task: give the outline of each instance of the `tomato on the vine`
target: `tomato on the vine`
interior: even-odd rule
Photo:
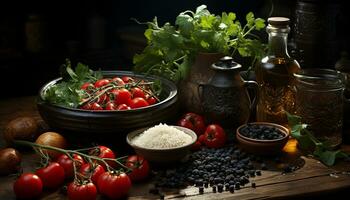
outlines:
[[[150,170],[149,164],[147,160],[146,160],[141,156],[135,155],[131,155],[133,156],[129,156],[126,161],[126,166],[131,169],[132,169],[131,173],[128,174],[129,178],[133,181],[140,181],[145,179],[148,177]]]
[[[117,106],[117,110],[130,110],[131,109],[128,105],[124,104],[121,104]]]
[[[155,97],[149,97],[146,99],[149,104],[149,105],[153,105],[153,104],[157,103],[157,101]]]
[[[89,163],[85,163],[87,164],[82,165],[78,172],[82,173],[85,176],[90,176],[91,174],[91,179],[94,184],[97,185],[97,183],[99,176],[105,172],[104,168],[101,165],[94,163],[92,165]]]
[[[140,97],[135,97],[137,98],[132,99],[129,104],[130,108],[134,109],[135,108],[139,108],[149,106],[149,104],[145,99]]]
[[[36,170],[36,175],[38,175],[42,181],[45,188],[55,189],[59,187],[64,181],[65,177],[65,172],[63,167],[61,166],[56,162],[51,162],[45,167],[39,168],[41,169]]]
[[[67,155],[63,154],[57,159],[57,163],[64,168],[65,176],[66,178],[70,178],[74,176],[73,162]],[[85,162],[83,158],[79,155],[77,154],[73,154],[73,156],[72,156],[75,163],[76,169],[79,169]]]
[[[90,110],[92,107],[93,106],[89,103],[87,103],[85,104],[79,108],[86,110]]]
[[[101,80],[97,80],[94,85],[96,88],[99,88],[110,83],[110,80],[106,79],[99,79]]]
[[[115,103],[118,105],[122,104],[126,104],[128,105],[132,95],[131,94],[127,89],[123,88],[121,89],[119,89],[117,95],[115,99]]]
[[[94,184],[90,182],[86,183],[81,183],[74,182],[70,183],[67,189],[67,193],[68,197],[69,200],[96,200],[97,196],[97,189],[95,185]]]
[[[105,146],[101,146],[101,144],[98,148],[91,150],[89,154],[92,155],[102,158],[104,158],[115,159],[116,157],[115,153],[109,148]],[[116,162],[108,160],[107,159],[106,163],[112,167],[114,167],[116,166]],[[104,163],[99,163],[105,168],[106,170],[106,165],[105,167]]]
[[[37,198],[41,195],[43,188],[43,184],[41,179],[36,174],[28,173],[24,173],[16,180],[13,186],[13,189],[15,194],[17,198],[22,199],[32,199]]]
[[[114,103],[112,102],[108,102],[106,105],[105,110],[116,110],[117,109]]]
[[[121,172],[105,172],[99,177],[97,186],[100,193],[105,196],[111,199],[118,199],[126,196],[131,187],[131,182],[129,178],[125,173]]]
[[[128,76],[123,76],[122,79],[124,82],[125,83],[133,82],[134,80],[134,79]]]
[[[116,82],[118,86],[119,85],[125,85],[125,82],[120,78],[118,77],[116,77],[112,79],[112,82]]]
[[[131,89],[131,93],[133,98],[140,97],[145,99],[146,97],[144,91],[138,87],[135,87]]]
[[[102,106],[99,104],[95,102],[93,104],[92,102],[90,109],[93,110],[97,110],[95,111],[102,110],[103,110]]]
[[[82,91],[83,90],[87,90],[95,88],[95,87],[92,83],[88,82],[87,82],[85,83],[81,86]]]

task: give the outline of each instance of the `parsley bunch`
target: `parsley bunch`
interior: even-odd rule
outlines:
[[[324,142],[319,141],[307,128],[307,124],[303,124],[301,120],[301,117],[287,113],[288,121],[291,128],[291,133],[292,137],[296,139],[300,148],[303,149],[307,150],[311,149],[313,150],[312,154],[318,158],[321,162],[328,166],[333,166],[337,158],[346,158],[350,157],[344,152],[340,150],[329,150],[330,148],[328,144]]]
[[[166,76],[166,78],[176,81],[184,77],[194,61],[196,54],[200,52],[207,53],[220,53],[227,55],[235,56],[238,54],[243,57],[252,57],[253,63],[265,55],[266,45],[261,43],[260,38],[251,32],[265,28],[265,20],[260,18],[255,18],[253,13],[249,12],[246,16],[246,24],[243,26],[236,17],[236,14],[232,12],[228,13],[224,12],[220,15],[215,15],[210,13],[205,5],[198,6],[195,12],[189,10],[181,13],[177,17],[174,26],[167,22],[163,26],[159,26],[156,16],[152,22],[147,22],[148,27],[144,34],[147,40],[148,44],[141,54],[136,54],[133,59],[134,66],[134,70],[137,71]]]

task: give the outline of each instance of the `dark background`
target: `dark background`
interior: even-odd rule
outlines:
[[[228,12],[232,11],[236,13],[240,20],[244,20],[245,14],[252,10],[257,17],[266,18],[271,15],[276,16],[287,16],[294,20],[296,0],[179,0],[175,1],[157,0],[139,0],[113,1],[109,0],[101,1],[87,1],[77,0],[73,1],[63,0],[55,1],[13,1],[9,4],[0,6],[0,72],[1,98],[29,95],[35,95],[41,86],[48,81],[59,76],[58,67],[63,63],[65,58],[69,58],[74,61],[79,61],[89,65],[92,69],[119,70],[130,70],[132,66],[132,56],[143,49],[146,43],[143,34],[145,27],[130,19],[135,18],[142,22],[151,21],[156,15],[161,25],[168,21],[173,24],[177,15],[184,10],[193,10],[201,4],[206,4],[212,13],[219,14],[224,11]],[[340,56],[340,49],[331,60],[333,65]],[[348,45],[342,45],[339,47],[347,49]],[[272,1],[275,7],[271,13]],[[292,31],[289,37],[293,37]]]

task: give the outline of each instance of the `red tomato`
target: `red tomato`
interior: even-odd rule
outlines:
[[[99,104],[95,102],[91,104],[90,110],[96,110],[94,111],[102,110],[103,110],[103,109],[100,104]]]
[[[143,98],[139,97],[137,97],[131,100],[129,105],[131,109],[132,107],[132,109],[139,108],[149,106],[148,102]]]
[[[113,151],[109,148],[105,146],[98,146],[98,148],[91,150],[89,154],[92,155],[102,158],[108,158],[115,159],[116,157],[116,156]],[[106,161],[111,167],[115,167],[116,166],[116,162],[112,161]],[[106,170],[106,166],[103,163],[99,163],[105,168]]]
[[[13,186],[13,189],[15,194],[17,198],[22,199],[31,199],[38,198],[41,194],[43,189],[43,185],[42,181],[37,175],[30,173],[24,173],[16,180]]]
[[[150,170],[149,164],[147,160],[146,160],[141,156],[135,155],[131,155],[133,156],[129,156],[126,161],[126,166],[131,169],[132,169],[132,172],[128,174],[129,178],[133,181],[140,181],[145,179],[148,177]]]
[[[116,77],[112,79],[112,82],[116,82],[118,86],[119,85],[125,85],[124,81],[120,78],[118,77]]]
[[[202,145],[200,142],[200,141],[197,140],[191,147],[192,150],[195,151],[199,150]]]
[[[123,104],[127,104],[127,106],[130,100],[131,100],[131,96],[132,96],[130,92],[127,89],[123,88],[121,89],[120,90],[119,88],[118,93],[116,97],[115,102],[118,105]]]
[[[110,84],[110,80],[106,79],[99,79],[101,80],[97,80],[94,85],[96,88],[99,88],[103,86],[108,84],[109,82]]]
[[[156,98],[152,97],[150,97],[146,99],[149,104],[149,105],[153,105],[153,104],[157,103],[157,102]]]
[[[90,110],[92,106],[90,103],[87,103],[82,106],[79,108],[86,110]]]
[[[131,89],[131,93],[133,98],[140,97],[145,99],[146,98],[145,94],[142,89],[138,88],[139,87],[135,87]]]
[[[104,104],[110,100],[108,95],[105,93],[103,94],[102,95],[98,97],[97,102],[97,103],[101,105]]]
[[[129,178],[125,173],[111,172],[105,172],[99,177],[97,186],[100,193],[105,196],[111,199],[118,199],[126,196],[131,187],[131,182]]]
[[[122,79],[124,82],[125,83],[129,83],[134,81],[134,79],[128,76],[123,76]]]
[[[205,144],[205,137],[203,133],[202,136],[201,134],[198,138],[198,140],[201,144]]]
[[[48,166],[41,168],[36,171],[36,175],[38,175],[42,181],[45,188],[55,189],[59,187],[64,182],[65,176],[64,168],[61,166],[56,162],[51,162]]]
[[[203,117],[197,114],[193,113],[187,113],[178,121],[177,125],[185,127],[190,129],[194,131],[198,136],[202,134],[205,130],[205,123]]]
[[[106,105],[105,110],[116,110],[117,109],[114,103],[112,102],[108,102]]]
[[[97,164],[93,164],[93,166],[89,163],[85,163],[87,164],[82,165],[78,172],[82,173],[85,176],[90,176],[91,172],[92,173],[91,178],[92,182],[96,185],[97,185],[97,183],[99,176],[105,172],[104,168],[101,165]]]
[[[130,110],[131,109],[128,105],[124,104],[120,104],[119,106],[118,104],[117,110]]]
[[[82,91],[83,90],[87,90],[95,88],[93,84],[89,82],[87,82],[85,83],[81,86]]]
[[[63,167],[65,172],[65,176],[66,178],[70,178],[74,176],[73,162],[67,155],[63,154],[62,155],[58,157],[57,162],[61,166]],[[78,169],[85,163],[83,158],[80,155],[74,154],[73,157],[75,163],[76,169]]]
[[[84,183],[80,184],[80,183],[79,183],[74,182],[70,183],[67,189],[67,193],[68,197],[69,200],[96,200],[97,196],[97,191],[96,187],[93,183],[89,182],[90,183]]]
[[[226,134],[222,127],[220,125],[214,124],[210,124],[212,125],[207,126],[206,130],[204,134],[205,139],[204,141],[205,145],[211,148],[219,148],[225,145],[226,139],[227,139]]]

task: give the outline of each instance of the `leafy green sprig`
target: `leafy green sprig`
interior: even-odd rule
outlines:
[[[61,65],[60,69],[61,73],[62,81],[56,84],[51,86],[45,91],[44,96],[44,100],[49,102],[52,104],[57,105],[74,108],[78,107],[78,106],[82,99],[90,97],[86,91],[80,89],[83,83],[88,82],[94,82],[102,77],[102,73],[99,71],[95,71],[91,70],[88,66],[79,62],[73,71],[72,66],[70,60],[66,58],[66,64]]]
[[[239,55],[243,57],[252,57],[254,62],[264,56],[266,51],[266,45],[261,42],[258,36],[254,35],[252,32],[262,30],[265,26],[265,20],[260,18],[255,18],[253,13],[249,12],[246,16],[246,23],[243,27],[236,17],[236,14],[232,12],[228,13],[224,12],[220,15],[215,15],[210,13],[205,5],[198,6],[195,12],[188,10],[181,13],[177,16],[174,26],[167,22],[163,26],[159,26],[156,16],[152,22],[147,22],[148,27],[144,34],[147,40],[148,44],[141,54],[136,54],[133,59],[135,65],[133,70],[149,73],[165,76],[170,79],[176,81],[184,77],[187,73],[195,58],[196,54],[200,52],[207,53],[221,53],[225,55]]]
[[[347,158],[350,156],[344,152],[340,150],[329,150],[331,149],[329,145],[324,142],[319,141],[307,128],[307,124],[303,124],[301,118],[301,117],[287,113],[287,114],[289,125],[291,129],[291,133],[292,137],[296,139],[300,148],[306,150],[312,150],[312,154],[316,157],[323,163],[328,166],[331,166],[335,164],[336,159],[343,158]]]

